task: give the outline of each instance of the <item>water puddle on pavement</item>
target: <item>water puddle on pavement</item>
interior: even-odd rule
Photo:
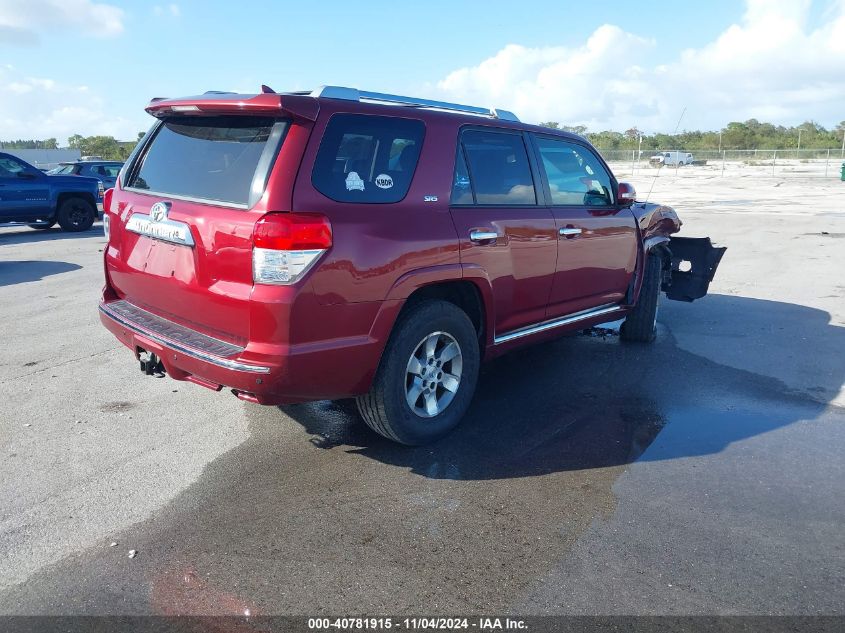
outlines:
[[[374,434],[358,419],[353,401],[323,402],[277,408],[243,404],[251,435],[244,443],[211,463],[197,482],[149,520],[114,538],[139,550],[137,559],[116,558],[106,548],[67,560],[0,598],[0,606],[14,599],[56,605],[89,610],[92,601],[103,611],[173,613],[265,613],[351,612],[365,604],[371,612],[418,613],[422,606],[437,605],[439,611],[470,612],[503,610],[565,557],[595,521],[607,521],[616,510],[615,482],[634,461],[671,460],[722,450],[726,445],[792,423],[790,415],[770,416],[765,412],[787,397],[778,380],[725,366],[678,348],[670,331],[661,325],[657,342],[651,346],[622,344],[609,325],[598,330],[512,353],[483,366],[473,406],[458,430],[434,445],[412,448],[398,446]],[[758,414],[738,416],[729,408],[738,397],[760,405]],[[686,419],[699,403],[715,413],[706,419]],[[824,404],[806,403],[801,413],[805,417]],[[661,443],[665,427],[683,430]],[[117,593],[102,593],[103,586],[125,588]]]

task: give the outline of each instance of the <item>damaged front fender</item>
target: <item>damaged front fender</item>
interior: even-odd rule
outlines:
[[[666,272],[661,288],[669,299],[687,302],[691,302],[706,295],[710,284],[714,277],[717,268],[727,248],[713,246],[709,237],[700,238],[678,237],[672,236],[666,246],[670,254],[671,269]]]

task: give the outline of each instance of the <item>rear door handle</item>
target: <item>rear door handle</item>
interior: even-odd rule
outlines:
[[[497,232],[493,231],[477,230],[472,230],[470,233],[470,241],[477,243],[486,242],[495,240],[499,237]]]
[[[582,229],[573,227],[559,228],[559,235],[569,237],[579,235],[582,233]]]

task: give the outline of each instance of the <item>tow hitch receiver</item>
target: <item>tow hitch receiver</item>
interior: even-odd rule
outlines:
[[[671,256],[671,269],[668,281],[664,276],[662,288],[668,298],[674,300],[691,302],[706,295],[708,290],[709,284],[713,279],[717,268],[726,250],[726,247],[714,247],[709,237],[699,238],[671,237],[668,246]]]
[[[137,353],[141,371],[146,375],[165,376],[165,368],[161,360],[153,353],[140,348],[137,348]]]

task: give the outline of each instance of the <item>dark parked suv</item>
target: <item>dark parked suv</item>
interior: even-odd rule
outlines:
[[[53,175],[70,175],[91,177],[102,181],[106,189],[114,187],[118,174],[124,163],[117,161],[89,160],[81,160],[77,161],[61,163],[55,168],[46,173]]]
[[[242,400],[264,404],[356,397],[363,420],[377,432],[401,443],[418,444],[441,436],[457,425],[473,398],[480,362],[520,346],[623,317],[622,339],[652,341],[660,289],[673,299],[689,301],[704,296],[724,250],[712,247],[709,240],[671,237],[682,224],[671,207],[634,201],[633,187],[618,182],[596,151],[579,136],[521,123],[509,112],[326,86],[310,93],[208,94],[195,97],[153,100],[146,110],[160,120],[136,147],[114,189],[106,193],[105,285],[100,310],[102,322],[137,356],[145,373],[163,373],[216,390],[227,388]]]

